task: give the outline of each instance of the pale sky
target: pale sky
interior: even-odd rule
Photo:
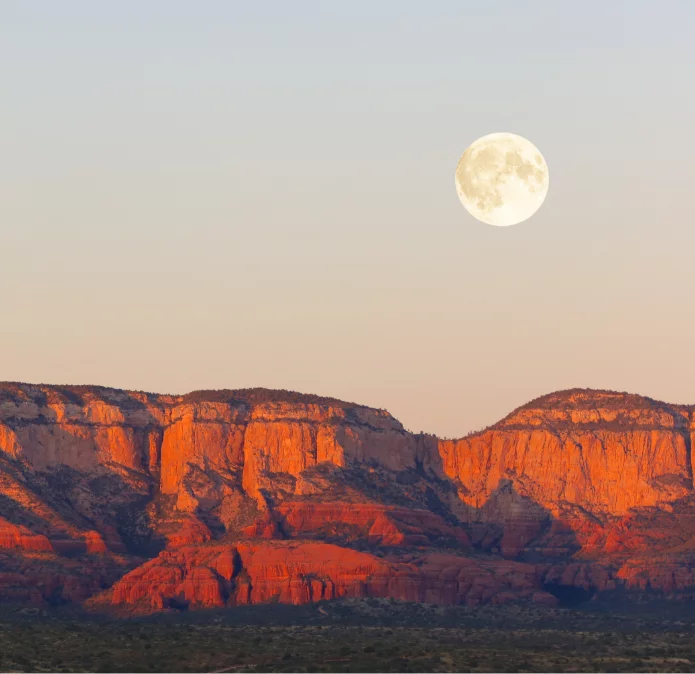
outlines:
[[[390,410],[407,428],[452,437],[488,425],[535,396],[580,385],[625,390],[675,402],[695,403],[695,232],[692,212],[695,102],[695,4],[689,0],[586,0],[352,1],[118,0],[0,0],[0,380],[104,385],[176,394],[202,388],[271,387],[325,394]],[[550,193],[539,213],[517,227],[497,228],[475,221],[458,202],[453,177],[459,157],[473,140],[499,130],[524,135],[542,151],[550,169]]]

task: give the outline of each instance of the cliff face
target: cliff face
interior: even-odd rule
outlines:
[[[145,613],[166,608],[199,607],[221,607],[273,601],[297,604],[344,597],[388,597],[409,601],[448,604],[504,603],[521,598],[554,605],[553,596],[538,590],[538,574],[535,567],[496,560],[476,561],[455,555],[433,554],[386,559],[335,545],[293,541],[282,544],[263,542],[187,547],[165,552],[122,578],[109,590],[91,600],[88,605],[98,607],[106,604]]]
[[[0,384],[0,597],[36,601],[68,600],[149,610],[173,606],[226,605],[272,599],[297,602],[344,596],[383,596],[441,602],[507,601],[520,598],[553,602],[546,590],[562,584],[606,591],[620,585],[688,594],[695,586],[686,570],[695,529],[692,447],[695,430],[694,408],[668,405],[637,396],[593,391],[568,391],[532,401],[486,431],[455,441],[408,433],[389,413],[327,398],[266,390],[198,392],[184,396],[166,396],[92,387],[64,387]],[[649,561],[657,549],[662,558],[658,566]]]

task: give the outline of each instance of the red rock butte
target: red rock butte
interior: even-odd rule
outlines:
[[[692,448],[695,437],[695,408],[623,393],[577,389],[550,394],[524,405],[490,428],[455,441],[409,432],[386,411],[312,395],[262,389],[202,391],[180,396],[124,391],[95,386],[54,386],[0,383],[0,602],[78,603],[90,609],[135,614],[171,609],[230,606],[271,601],[302,603],[345,597],[384,597],[439,604],[529,602],[553,605],[568,598],[620,590],[682,598],[695,597],[695,500]]]

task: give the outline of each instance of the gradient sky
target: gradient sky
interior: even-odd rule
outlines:
[[[0,379],[50,383],[90,383],[162,392],[261,386],[324,394],[388,409],[409,428],[455,437],[494,422],[519,405],[552,390],[581,386],[626,390],[676,402],[695,403],[695,225],[692,212],[695,102],[695,4],[689,0],[616,0],[355,1],[347,3],[316,1],[0,0]],[[543,152],[551,173],[549,198],[535,217],[515,227],[497,228],[478,223],[459,205],[453,174],[461,153],[478,137],[497,130],[523,134]]]

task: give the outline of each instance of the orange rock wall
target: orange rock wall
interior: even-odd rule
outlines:
[[[89,387],[58,387],[0,384],[0,597],[44,598],[55,592],[80,602],[141,561],[129,552],[119,526],[137,541],[151,535],[168,549],[124,576],[98,601],[160,609],[172,602],[213,607],[278,598],[293,603],[345,596],[383,596],[435,602],[499,602],[521,597],[549,603],[542,582],[608,589],[618,586],[684,591],[695,584],[691,541],[695,532],[694,457],[695,409],[624,394],[584,391],[554,393],[520,408],[486,431],[456,441],[409,433],[385,411],[293,394],[259,402],[217,395],[163,396]],[[472,547],[498,557],[466,558]],[[45,579],[53,566],[62,569],[49,584]],[[541,559],[537,566],[518,562],[529,557]],[[658,564],[648,559],[649,552],[660,554]],[[369,548],[373,555],[346,546]]]
[[[183,485],[187,474],[195,469],[217,472],[234,481],[264,507],[260,491],[266,476],[279,473],[296,476],[306,469],[324,461],[342,467],[349,461],[374,461],[393,471],[414,466],[419,450],[418,440],[403,430],[400,424],[385,412],[363,408],[349,410],[314,404],[267,403],[251,407],[225,403],[205,402],[181,404],[175,400],[136,400],[136,395],[122,392],[120,404],[87,397],[82,406],[60,402],[7,402],[0,404],[0,453],[25,461],[36,470],[48,470],[62,466],[85,472],[116,471],[131,477],[133,473],[158,482],[157,488],[164,494],[181,494],[182,510],[190,510],[190,497]]]
[[[431,555],[405,562],[384,560],[365,553],[320,543],[267,543],[256,542],[167,551],[125,576],[108,591],[90,601],[91,607],[129,605],[146,612],[172,606],[215,607],[272,601],[299,604],[343,597],[391,597],[402,600],[444,604],[506,603],[523,597],[541,603],[554,605],[555,599],[540,589],[538,571],[535,567],[511,562],[479,562],[453,555]]]
[[[693,484],[691,460],[687,434],[671,430],[639,430],[621,431],[599,430],[584,431],[580,429],[564,432],[554,432],[546,430],[493,430],[469,439],[439,442],[444,473],[461,485],[459,493],[465,503],[480,508],[487,502],[503,480],[511,480],[519,493],[551,509],[559,500],[573,503],[591,512],[619,515],[636,506],[650,506],[675,500],[692,492]]]

